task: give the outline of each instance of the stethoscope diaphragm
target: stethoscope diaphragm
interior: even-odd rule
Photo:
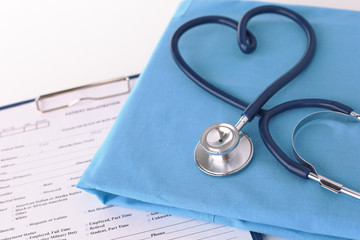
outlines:
[[[224,176],[232,174],[246,167],[251,160],[254,150],[252,141],[246,134],[240,131],[234,126],[228,123],[215,123],[207,128],[202,134],[200,140],[195,149],[194,154],[194,158],[197,165],[203,172],[213,176]]]

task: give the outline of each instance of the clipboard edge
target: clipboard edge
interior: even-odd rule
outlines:
[[[13,103],[8,104],[3,106],[0,106],[0,111],[19,106],[30,103],[35,102],[38,97],[36,98],[34,98],[26,100]],[[139,72],[139,74],[135,74],[126,76],[124,77],[127,78],[132,79],[139,78],[140,74]],[[63,91],[70,90],[68,89],[64,89],[66,90],[61,90]],[[47,95],[49,94],[45,94],[45,96]]]
[[[14,103],[8,104],[9,105],[0,106],[0,111],[3,110],[16,107],[19,106],[29,103],[34,102],[35,100],[35,98],[27,100],[26,100]]]

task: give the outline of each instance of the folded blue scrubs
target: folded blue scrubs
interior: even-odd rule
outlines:
[[[197,17],[209,15],[220,15],[238,20],[249,9],[269,3],[228,0],[193,0],[182,2],[167,28],[141,77],[118,117],[111,131],[80,180],[78,187],[96,195],[103,203],[162,212],[231,226],[293,239],[323,239],[360,238],[360,201],[342,194],[338,195],[320,187],[318,183],[295,176],[282,167],[266,149],[260,137],[256,118],[243,129],[252,138],[255,150],[253,159],[249,165],[239,173],[225,177],[208,176],[198,169],[193,159],[194,149],[203,130],[215,122],[227,122],[235,124],[242,112],[204,91],[187,78],[174,62],[169,52],[169,42],[174,31],[185,22]],[[293,66],[303,54],[306,43],[306,36],[297,24],[282,16],[271,14],[265,14],[253,18],[247,26],[257,38],[258,48],[251,54],[245,55],[238,49],[235,30],[220,25],[209,24],[189,30],[180,40],[180,50],[186,61],[209,82],[241,99],[250,102],[269,84]],[[338,101],[353,107],[356,112],[360,111],[359,91],[360,83],[360,12],[289,5],[287,7],[301,14],[314,28],[317,39],[317,49],[314,57],[307,69],[275,95],[263,108],[267,109],[286,101],[302,98],[323,98]],[[360,128],[349,130],[347,125],[324,121],[321,126],[313,125],[314,130],[298,139],[301,143],[298,150],[315,166],[319,173],[360,192],[360,163],[359,158]],[[287,112],[273,119],[269,127],[275,139],[288,155],[292,157],[291,142],[291,133],[297,122],[306,115],[318,109],[301,109]]]

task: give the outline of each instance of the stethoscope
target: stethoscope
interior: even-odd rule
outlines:
[[[170,47],[173,58],[182,71],[195,83],[210,93],[224,101],[244,111],[236,126],[228,123],[216,123],[206,128],[202,134],[194,152],[195,162],[202,171],[212,176],[223,176],[235,173],[246,167],[252,158],[254,150],[253,144],[249,136],[242,132],[242,128],[256,116],[260,116],[259,125],[260,135],[265,145],[277,160],[289,171],[305,179],[312,179],[319,182],[322,186],[336,193],[345,193],[360,200],[360,193],[345,187],[343,185],[318,174],[314,167],[299,155],[294,144],[294,139],[302,126],[323,114],[338,114],[360,120],[360,114],[354,112],[352,108],[338,102],[324,99],[302,99],[285,102],[268,110],[261,110],[262,106],[277,92],[305,69],[310,62],[315,52],[316,40],[314,31],[311,26],[302,16],[287,8],[276,6],[260,6],[252,9],[245,13],[239,22],[226,17],[218,16],[207,16],[194,19],[185,23],[176,30],[172,37]],[[282,15],[291,19],[301,26],[307,37],[307,46],[304,54],[297,64],[266,88],[253,102],[249,104],[225,92],[211,84],[194,71],[184,60],[179,51],[178,42],[183,33],[192,28],[203,24],[214,23],[221,24],[237,30],[237,38],[240,49],[245,53],[252,53],[256,47],[256,38],[246,27],[250,19],[255,16],[264,13],[273,13]],[[278,114],[297,108],[324,108],[332,111],[315,113],[302,119],[294,129],[292,142],[294,152],[297,162],[288,157],[274,141],[269,130],[269,121]]]

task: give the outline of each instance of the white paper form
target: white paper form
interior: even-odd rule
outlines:
[[[109,131],[128,94],[99,101],[85,101],[73,107],[43,114],[37,112],[34,102],[0,111],[0,240],[25,239],[45,240],[76,239],[137,239],[251,239],[250,233],[246,231],[186,218],[182,218],[156,212],[150,212],[114,206],[104,206],[94,196],[76,188],[76,184]],[[85,94],[101,94],[106,95],[112,86],[105,86],[87,91]],[[122,83],[114,89],[120,89],[126,86]]]

